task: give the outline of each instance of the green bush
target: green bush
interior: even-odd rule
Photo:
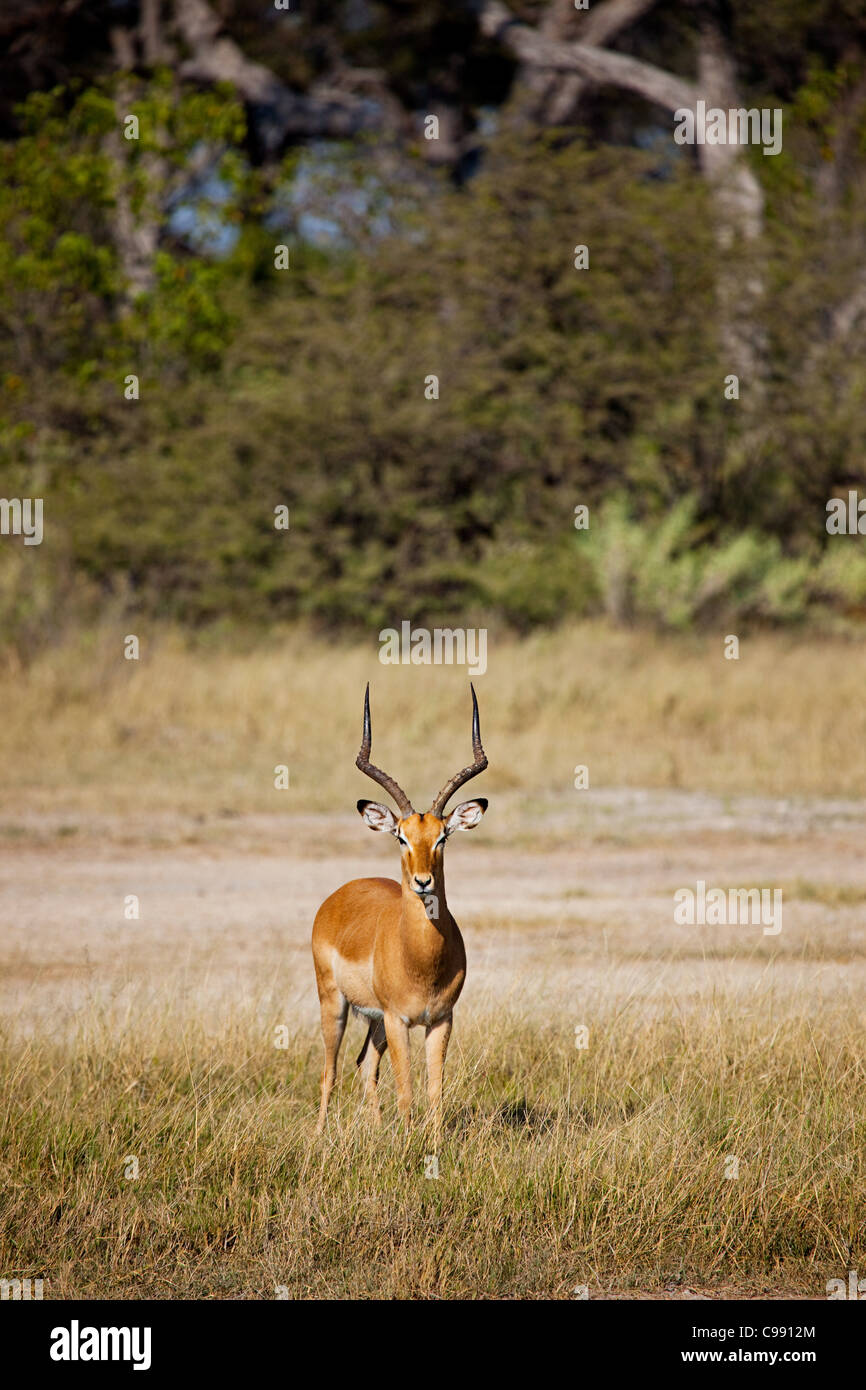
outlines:
[[[824,528],[826,499],[850,484],[852,461],[866,457],[866,353],[860,338],[843,350],[826,340],[827,304],[855,285],[858,267],[846,249],[866,217],[855,196],[831,216],[804,180],[769,180],[766,238],[732,269],[764,278],[762,376],[729,401],[718,295],[720,259],[707,188],[687,166],[659,179],[654,155],[548,138],[495,141],[478,176],[460,190],[419,180],[393,189],[394,229],[324,251],[293,241],[291,272],[275,272],[261,220],[266,193],[240,161],[240,115],[228,96],[177,99],[157,81],[135,98],[161,130],[159,151],[169,182],[205,131],[221,143],[230,197],[225,215],[244,224],[235,252],[217,261],[165,243],[157,256],[157,290],[125,304],[110,223],[118,171],[104,151],[112,101],[90,92],[64,112],[60,95],[34,103],[31,133],[0,150],[7,178],[0,194],[0,309],[12,331],[0,348],[0,466],[5,494],[39,476],[50,523],[37,557],[28,555],[36,592],[71,593],[70,578],[134,611],[199,625],[224,617],[255,623],[302,616],[327,627],[391,626],[399,620],[464,622],[470,613],[525,629],[588,613],[676,628],[721,621],[790,622],[834,612],[856,621],[865,596],[862,563]],[[7,627],[35,630],[17,602],[6,606]],[[346,150],[346,170],[370,177],[363,151]],[[146,149],[128,155],[130,188],[137,188]],[[123,376],[140,374],[141,400],[123,400]],[[574,505],[590,506],[590,531],[573,531]],[[274,507],[290,507],[290,531],[274,531]],[[590,246],[590,270],[574,269],[573,248]],[[425,381],[437,376],[439,399],[425,399]],[[390,206],[384,183],[376,207]]]

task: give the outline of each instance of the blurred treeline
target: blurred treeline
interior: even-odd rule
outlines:
[[[0,177],[0,493],[45,498],[45,540],[39,548],[0,538],[0,620],[19,651],[110,608],[191,623],[304,617],[329,627],[486,619],[523,629],[590,612],[671,626],[723,621],[852,623],[866,608],[866,560],[858,537],[826,535],[826,500],[862,483],[866,444],[866,10],[860,3],[631,4],[631,21],[607,40],[609,50],[695,83],[714,52],[743,103],[784,110],[784,149],[775,159],[744,149],[733,172],[753,198],[753,223],[739,219],[693,151],[674,146],[672,115],[634,91],[580,77],[570,110],[564,74],[530,65],[480,23],[478,6],[338,3],[285,16],[262,4],[19,5],[8,18]],[[588,19],[570,6],[515,5],[526,32],[568,48]],[[211,16],[210,45],[228,42],[253,65],[230,83],[193,26]],[[442,146],[423,140],[424,115],[439,112]],[[123,117],[138,115],[139,139],[123,139]],[[289,531],[274,529],[274,507],[289,506]],[[278,244],[290,247],[290,270],[274,268]],[[574,507],[589,507],[589,529],[575,530]],[[589,269],[574,268],[575,246],[589,247]],[[129,374],[139,378],[139,399],[124,395]],[[729,375],[739,375],[739,399],[724,392]],[[438,400],[424,395],[429,376],[438,377]]]

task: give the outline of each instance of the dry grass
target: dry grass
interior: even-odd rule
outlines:
[[[279,763],[290,767],[292,808],[328,809],[352,805],[361,779],[354,769],[364,682],[372,680],[375,750],[420,800],[431,795],[468,743],[467,672],[458,668],[382,666],[376,640],[336,648],[294,629],[272,633],[239,652],[211,639],[194,649],[172,631],[141,632],[141,661],[122,659],[122,631],[103,631],[41,655],[25,672],[7,665],[0,673],[0,777],[20,805],[35,809],[180,810],[196,814],[217,807],[233,812],[285,809],[286,794],[274,792],[273,769]],[[587,764],[592,786],[664,787],[771,796],[860,795],[866,785],[866,646],[838,640],[795,642],[788,636],[764,635],[742,640],[740,661],[724,660],[722,636],[675,638],[585,625],[520,641],[490,634],[487,674],[476,678],[490,760],[489,789],[572,794],[574,765]]]
[[[318,1049],[310,1035],[294,1037],[282,1052],[250,1017],[227,1022],[219,1040],[207,1036],[194,1017],[139,1018],[123,1027],[90,1014],[69,1046],[5,1044],[2,1051],[4,1209],[0,1269],[46,1279],[50,1297],[272,1297],[282,1284],[292,1297],[568,1297],[583,1283],[593,1292],[683,1282],[708,1288],[723,1281],[760,1294],[782,1289],[821,1296],[827,1279],[865,1260],[862,1015],[840,1006],[811,1021],[808,996],[779,1000],[767,991],[745,1015],[720,994],[711,1010],[690,1014],[669,998],[663,1017],[649,1018],[633,1003],[600,1011],[586,1051],[575,1048],[571,1020],[476,1013],[454,1047],[438,1180],[424,1176],[430,1141],[422,1126],[406,1138],[394,1122],[390,1075],[384,1081],[390,1123],[377,1137],[361,1116],[347,1051],[329,1136],[317,1142],[312,1135]],[[139,1177],[126,1178],[131,1158],[138,1158]]]

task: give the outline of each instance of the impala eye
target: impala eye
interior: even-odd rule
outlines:
[[[438,848],[445,842],[446,837],[443,833],[435,843],[433,847],[434,850]]]
[[[408,842],[403,836],[398,834],[397,838],[400,845],[404,847],[408,847]]]

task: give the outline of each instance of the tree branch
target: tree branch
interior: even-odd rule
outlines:
[[[224,81],[232,84],[243,99],[254,108],[257,131],[267,151],[274,154],[289,138],[341,138],[381,125],[381,115],[374,103],[341,91],[329,90],[325,93],[295,94],[284,86],[270,69],[249,59],[232,39],[221,32],[223,24],[206,0],[175,0],[175,21],[178,32],[192,55],[180,65],[181,78],[207,83]]]
[[[672,112],[682,108],[693,108],[698,94],[694,84],[653,65],[582,42],[563,43],[547,39],[528,26],[518,22],[498,0],[484,0],[479,19],[481,32],[487,37],[501,42],[528,66],[573,73],[600,85],[612,85],[632,92]]]
[[[656,0],[601,0],[581,19],[576,36],[579,42],[594,46],[604,46],[655,6]],[[548,69],[532,68],[528,83],[541,97],[542,116],[549,124],[558,125],[567,121],[589,84],[588,79],[575,73],[552,72]],[[538,29],[541,37],[554,42],[567,40],[577,17],[572,0],[553,0]]]
[[[624,29],[630,26],[656,5],[656,0],[603,0],[603,3],[594,4],[580,25],[580,42],[594,45],[604,45]]]

